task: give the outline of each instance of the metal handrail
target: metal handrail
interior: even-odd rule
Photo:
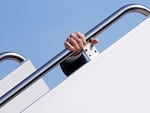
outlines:
[[[0,53],[0,62],[6,60],[13,60],[19,63],[21,63],[27,60],[25,57],[15,52],[2,52],[4,53]]]
[[[51,59],[46,63],[30,75],[16,86],[0,98],[0,105],[4,105],[9,100],[17,94],[26,88],[34,82],[40,78],[55,67],[56,66],[62,62],[67,58],[73,54],[75,52],[70,51],[66,49],[65,49],[62,51],[57,55]],[[142,14],[146,16],[150,15],[150,9],[142,5],[134,4],[130,4],[121,8],[114,13],[103,21],[97,25],[95,27],[85,34],[85,35],[87,42],[89,42],[91,37],[95,36],[99,33],[101,32],[110,25],[118,19],[125,14],[129,12],[137,12]]]

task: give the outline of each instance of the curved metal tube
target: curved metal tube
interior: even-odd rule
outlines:
[[[73,52],[66,49],[65,49],[62,51],[57,55],[50,60],[33,73],[24,80],[11,90],[4,95],[0,97],[0,103],[1,105],[5,103],[15,95],[22,91],[23,90],[45,74],[51,70],[60,63],[64,61],[65,59],[73,54]],[[142,14],[146,16],[150,15],[150,9],[149,9],[144,6],[136,4],[129,4],[131,5],[127,5],[121,8],[114,13],[103,21],[97,25],[95,27],[85,34],[86,40],[89,41],[91,37],[92,37],[103,31],[103,30],[114,22],[118,19],[123,15],[129,12],[137,12]]]
[[[17,53],[13,52],[2,52],[4,53],[0,53],[0,62],[4,60],[14,60],[18,62],[19,63],[26,61],[27,59],[23,56]]]
[[[142,5],[136,4],[130,4],[122,7],[111,15],[104,20],[100,23],[95,26],[95,27],[85,34],[85,35],[87,39],[88,42],[90,39],[90,37],[93,37],[100,33],[106,28],[117,20],[121,17],[128,13],[133,12],[137,12],[142,14],[146,16],[149,16],[150,14],[150,9]]]

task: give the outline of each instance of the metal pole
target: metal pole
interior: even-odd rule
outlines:
[[[4,104],[13,97],[20,92],[36,81],[38,79],[45,75],[45,74],[51,70],[56,66],[65,60],[65,59],[73,54],[73,52],[66,49],[65,49],[62,51],[57,55],[50,60],[38,69],[30,75],[16,86],[4,95],[0,97],[0,105],[2,105]],[[150,13],[150,9],[144,6],[136,4],[130,4],[121,8],[114,13],[103,21],[97,25],[88,32],[85,35],[87,41],[90,41],[90,38],[97,35],[97,34],[101,32],[110,25],[121,17],[125,14],[129,12],[137,12],[142,14],[146,16],[148,16]]]
[[[0,53],[0,62],[6,60],[14,60],[18,62],[19,63],[21,63],[27,60],[25,57],[17,53],[13,52],[2,52],[4,53]]]

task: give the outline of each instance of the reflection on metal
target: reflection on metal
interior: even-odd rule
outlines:
[[[23,56],[17,53],[13,52],[2,52],[4,53],[0,53],[0,62],[6,60],[14,60],[20,63],[26,61],[27,59]]]
[[[44,75],[51,70],[60,63],[64,61],[65,59],[73,54],[73,52],[66,49],[65,49],[62,51],[57,55],[50,60],[33,73],[30,75],[24,80],[16,86],[11,90],[1,97],[0,98],[0,104],[2,105],[4,104],[13,97],[24,89],[30,85],[38,79],[42,77]],[[137,12],[142,14],[146,16],[150,15],[150,9],[144,6],[136,4],[129,4],[131,5],[127,5],[121,8],[114,13],[103,21],[97,25],[88,32],[85,34],[87,41],[90,41],[90,38],[97,35],[97,34],[101,32],[110,25],[125,14],[129,13],[130,12]]]

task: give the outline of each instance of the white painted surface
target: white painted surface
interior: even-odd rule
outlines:
[[[35,71],[35,68],[32,64],[30,60],[25,61],[27,62],[21,64],[19,67],[9,74],[3,78],[0,82],[0,96],[1,96],[3,95],[15,86],[21,81],[24,79],[34,71]]]
[[[101,54],[99,52],[94,45],[90,42],[91,43],[89,43],[83,48],[84,52],[84,56],[86,57],[88,61],[94,59],[97,55]]]
[[[18,95],[13,99],[5,105],[0,108],[0,113],[19,113],[24,109],[30,105],[42,96],[49,90],[47,86],[43,80],[41,79],[40,79],[30,87],[25,90],[20,94]],[[2,96],[4,94],[25,78],[31,74],[31,73],[35,71],[35,68],[30,61],[31,60],[28,60],[12,72],[7,76],[0,81],[0,95]]]
[[[82,67],[78,71],[73,74],[66,80],[55,88],[42,98],[24,111],[23,113],[150,113],[150,49],[150,17],[141,24],[118,41],[90,62]]]

